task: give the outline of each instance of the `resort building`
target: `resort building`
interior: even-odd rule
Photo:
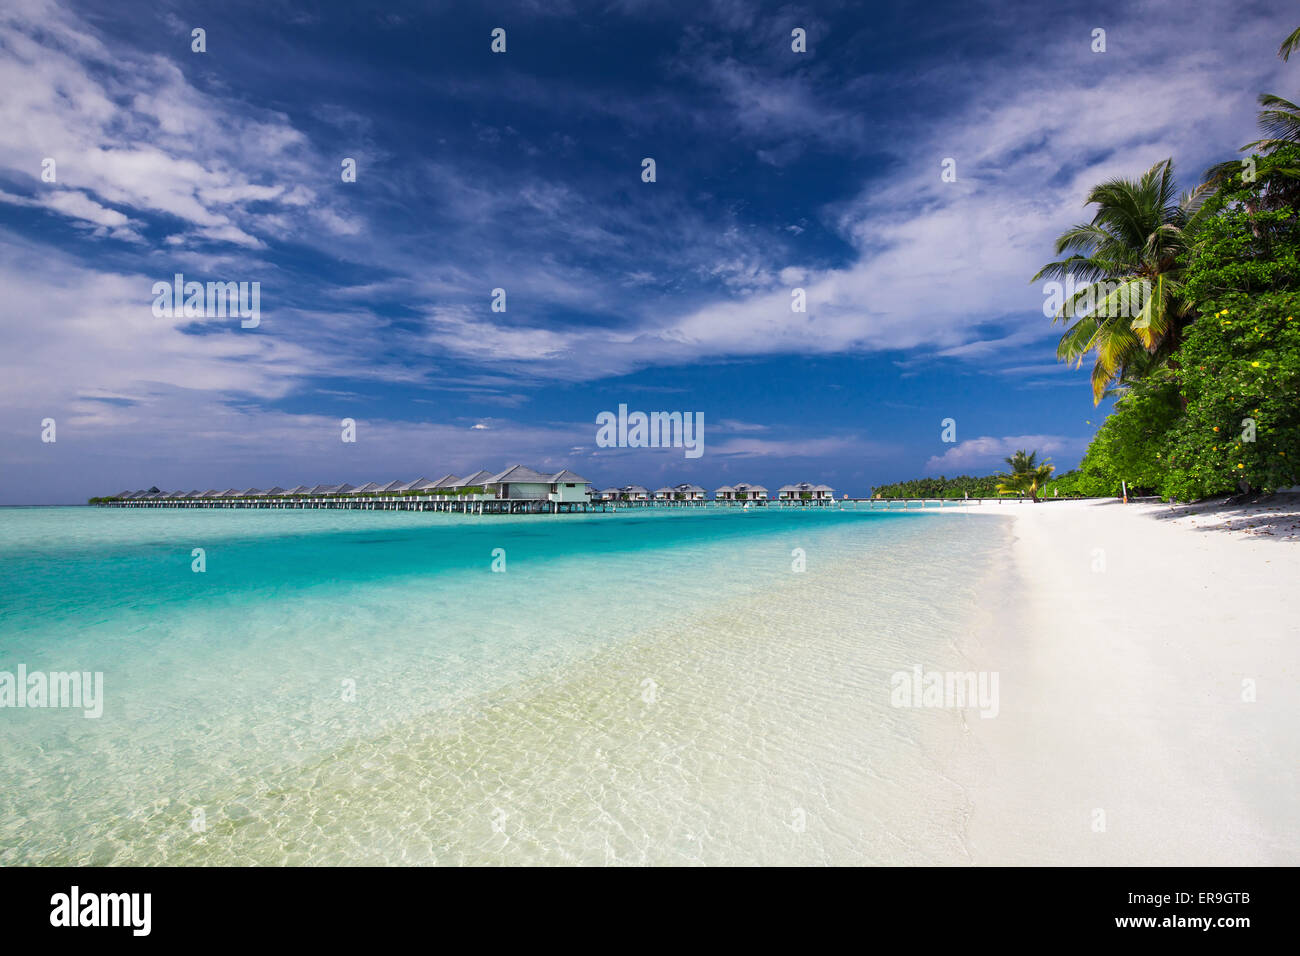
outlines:
[[[802,483],[783,486],[778,490],[778,501],[783,504],[792,505],[805,505],[809,504],[822,505],[831,503],[834,498],[833,489],[825,484]]]
[[[647,506],[664,501],[659,492],[652,492],[644,486],[636,485],[627,485],[619,487],[612,487],[592,492],[592,500],[597,502]]]
[[[422,491],[433,487],[435,483],[422,476],[413,481],[401,484],[396,490],[403,493],[412,493]]]
[[[590,501],[590,482],[570,471],[565,470],[554,474],[545,474],[522,465],[513,465],[496,475],[490,476],[483,484],[485,494],[494,499],[531,500],[544,500],[554,502],[577,503]]]
[[[494,477],[493,473],[481,470],[473,474],[449,483],[446,487],[446,492],[458,500],[473,501],[483,500],[490,496],[486,493],[485,484]]]
[[[768,497],[768,491],[764,486],[745,483],[740,483],[734,486],[725,485],[715,490],[714,497],[716,501],[726,503],[747,503],[766,504]]]
[[[551,491],[551,476],[521,465],[512,465],[501,472],[491,476],[483,482],[484,492],[491,497],[499,499],[517,498],[524,499],[546,499]]]
[[[707,498],[707,493],[704,488],[697,485],[684,483],[674,486],[668,486],[658,489],[653,493],[652,500],[654,504],[672,505],[693,504],[703,504]]]
[[[551,477],[550,500],[557,502],[589,502],[591,498],[591,491],[590,482],[567,470],[563,470]]]
[[[461,479],[449,474],[435,482],[422,477],[408,482],[394,481],[383,484],[368,482],[354,488],[351,484],[299,486],[286,490],[277,486],[268,490],[252,488],[167,493],[153,487],[147,491],[124,491],[110,498],[91,500],[97,505],[126,507],[328,509],[446,511],[480,514],[571,513],[590,509],[593,497],[589,481],[571,471],[545,472],[515,464],[496,474],[483,470]],[[648,501],[648,492],[636,485],[621,491],[630,492],[636,500]]]

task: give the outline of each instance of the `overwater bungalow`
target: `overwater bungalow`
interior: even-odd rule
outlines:
[[[449,488],[456,482],[460,480],[458,477],[452,474],[448,474],[427,485],[427,490],[437,493]]]
[[[481,482],[486,495],[496,498],[544,499],[549,494],[551,485],[550,476],[521,465],[513,465]]]
[[[513,465],[498,473],[481,470],[462,479],[448,473],[435,482],[422,477],[412,481],[370,482],[357,487],[347,484],[306,486],[302,485],[286,490],[277,486],[264,491],[254,488],[165,493],[156,488],[124,492],[112,498],[97,500],[95,504],[200,508],[220,507],[294,509],[312,508],[382,510],[453,511],[478,514],[499,513],[565,513],[588,510],[593,500],[589,481],[571,471],[544,472],[521,465]]]
[[[563,470],[551,476],[549,497],[551,501],[568,503],[591,502],[591,482],[568,470]]]
[[[725,485],[715,490],[714,496],[716,501],[727,503],[747,503],[766,504],[768,497],[768,491],[764,486],[746,483],[740,483],[734,486]]]
[[[447,489],[456,499],[472,501],[484,500],[487,496],[484,485],[495,476],[492,472],[481,470],[473,474],[457,480],[447,485]]]
[[[667,486],[656,490],[653,494],[653,500],[655,504],[677,505],[684,504],[701,504],[707,500],[707,492],[703,487],[687,483],[683,483],[675,486]]]
[[[783,504],[827,504],[833,501],[834,496],[833,489],[829,486],[822,484],[815,485],[808,482],[783,486],[778,490],[778,501]]]
[[[598,500],[609,502],[615,502],[623,504],[648,504],[653,503],[654,497],[648,489],[639,485],[629,485],[620,487],[609,488],[594,494]]]
[[[433,487],[435,483],[422,476],[410,482],[403,483],[395,490],[405,494],[411,494],[425,491]]]
[[[552,502],[577,503],[590,501],[590,482],[570,471],[547,474],[522,465],[513,465],[483,482],[484,491],[487,496],[496,499],[529,500],[544,500]]]

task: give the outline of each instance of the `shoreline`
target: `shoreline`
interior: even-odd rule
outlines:
[[[977,506],[934,509],[950,522],[886,520],[877,535],[853,533],[851,524],[794,521],[780,536],[734,540],[708,559],[758,568],[772,560],[760,586],[676,605],[672,616],[647,615],[627,634],[470,696],[348,732],[345,739],[290,761],[172,785],[168,800],[107,828],[93,845],[44,848],[50,861],[130,863],[475,863],[1001,865],[1288,864],[1300,860],[1300,814],[1290,803],[1300,780],[1300,747],[1289,734],[1298,717],[1296,628],[1284,597],[1300,570],[1300,551],[1238,522],[1151,505],[1091,501],[999,509]],[[977,707],[892,704],[891,678],[916,666],[946,672],[992,672],[1000,676],[996,716],[984,718]],[[193,842],[184,817],[191,804],[219,809],[207,838]],[[434,688],[411,675],[389,686],[350,666],[370,692]],[[30,814],[53,832],[73,832],[74,825],[44,811]],[[284,718],[274,707],[250,713],[249,731]],[[787,572],[793,545],[807,550],[808,575]],[[658,567],[679,567],[683,553],[670,547]],[[1244,678],[1256,680],[1258,701],[1241,700]],[[1274,529],[1293,523],[1288,511],[1267,516]],[[410,654],[414,645],[390,643],[388,653]],[[20,845],[9,847],[10,862],[26,861]],[[98,818],[124,812],[108,800]]]
[[[1013,555],[1024,590],[1010,606],[991,607],[996,621],[974,641],[979,667],[1002,673],[1000,719],[967,721],[975,740],[988,754],[990,767],[973,788],[969,836],[973,863],[990,865],[1295,865],[1300,859],[1300,815],[1291,796],[1300,788],[1300,748],[1293,732],[1300,720],[1300,625],[1284,597],[1300,578],[1300,551],[1230,526],[1234,519],[1256,528],[1261,506],[1248,506],[1217,517],[1203,509],[1111,502],[1055,502],[1049,508],[1015,507]],[[1275,501],[1268,521],[1288,528],[1300,518]]]

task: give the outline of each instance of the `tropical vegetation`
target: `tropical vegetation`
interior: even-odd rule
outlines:
[[[1066,230],[1055,242],[1058,258],[1041,269],[1034,279],[1075,277],[1082,284],[1065,297],[1053,320],[1068,325],[1056,350],[1063,361],[1093,360],[1091,383],[1094,403],[1113,396],[1114,408],[1095,435],[1079,468],[1057,482],[1038,483],[1060,494],[1112,495],[1126,483],[1130,491],[1186,500],[1225,493],[1271,491],[1300,484],[1296,461],[1300,454],[1300,106],[1279,96],[1264,94],[1258,119],[1263,138],[1243,147],[1248,157],[1216,164],[1198,187],[1176,199],[1173,160],[1162,160],[1135,180],[1116,179],[1093,188],[1086,200],[1096,211],[1091,221]],[[1138,310],[1124,310],[1120,292],[1139,286],[1149,293]],[[1281,45],[1283,59],[1300,46],[1299,29]]]
[[[1038,497],[1039,488],[1048,481],[1055,468],[1045,461],[1040,464],[1037,460],[1037,452],[1028,453],[1024,450],[1017,450],[1013,456],[1003,459],[1011,471],[998,476],[996,489],[999,494],[1027,494],[1036,502]]]
[[[917,479],[878,486],[871,489],[872,496],[878,498],[931,498],[959,499],[965,497],[976,498],[997,497],[998,476],[976,477],[963,475],[949,478],[943,476]]]

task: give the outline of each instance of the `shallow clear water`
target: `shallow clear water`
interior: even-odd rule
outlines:
[[[1007,527],[995,518],[815,510],[625,512],[587,516],[474,517],[407,513],[12,509],[0,512],[0,670],[103,671],[106,704],[99,720],[69,710],[1,709],[0,863],[693,863],[962,861],[965,801],[960,771],[979,756],[966,752],[960,713],[890,709],[889,674],[912,666],[953,667],[977,613],[979,581],[1002,559]],[[191,571],[194,548],[205,549],[206,572]],[[806,572],[791,572],[796,547],[806,554]],[[505,573],[493,573],[494,549],[504,549]]]

